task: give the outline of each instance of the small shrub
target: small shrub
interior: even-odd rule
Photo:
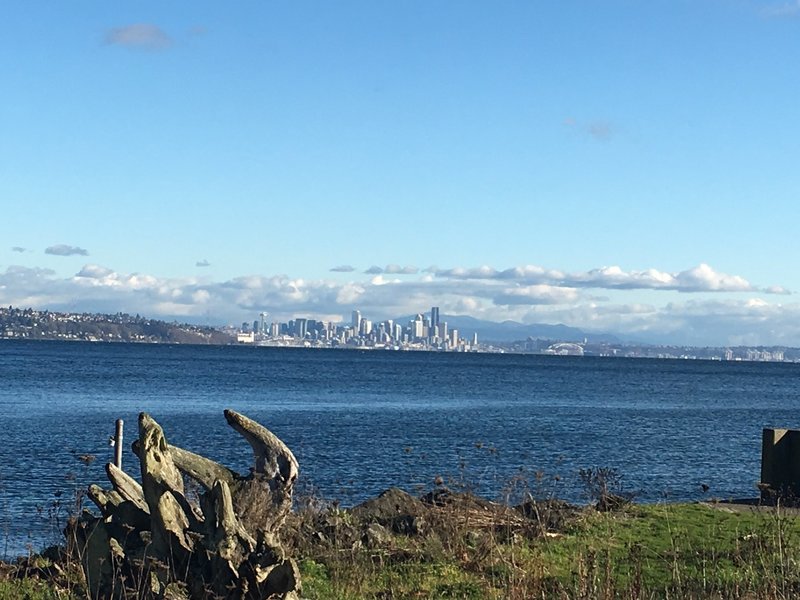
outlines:
[[[633,494],[622,492],[622,477],[615,468],[605,467],[580,469],[579,477],[590,500],[595,502],[595,508],[603,512],[617,510],[630,503],[633,498]]]

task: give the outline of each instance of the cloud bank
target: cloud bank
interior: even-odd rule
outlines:
[[[669,290],[683,292],[748,292],[759,291],[770,294],[785,294],[789,292],[780,286],[771,286],[760,289],[754,286],[742,277],[718,272],[706,264],[701,264],[696,267],[676,273],[665,272],[654,269],[642,271],[625,271],[617,266],[603,267],[579,273],[567,273],[531,265],[499,271],[493,267],[485,266],[474,268],[458,268],[438,270],[433,273],[438,277],[452,279],[502,281],[516,282],[530,285],[545,284],[558,286],[592,288],[615,290]]]
[[[47,269],[13,266],[0,273],[0,304],[60,310],[139,313],[155,317],[237,323],[265,310],[278,321],[300,316],[340,321],[355,307],[374,320],[413,314],[439,305],[443,314],[467,315],[495,321],[513,320],[525,323],[561,323],[596,332],[608,332],[656,342],[680,342],[700,345],[779,344],[800,346],[800,303],[767,302],[768,294],[786,294],[782,286],[757,287],[741,277],[723,274],[704,264],[674,274],[656,270],[625,271],[617,267],[604,267],[575,274],[530,265],[502,270],[490,267],[439,269],[415,277],[387,278],[386,272],[412,270],[406,267],[381,268],[364,280],[342,281],[297,278],[284,275],[248,275],[217,282],[201,277],[165,278],[139,273],[122,273],[102,265],[88,264],[66,279]],[[593,295],[594,290],[649,290],[666,297],[660,305],[644,302],[620,302]]]

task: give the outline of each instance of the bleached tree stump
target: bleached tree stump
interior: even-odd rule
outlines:
[[[296,563],[285,555],[278,533],[291,507],[293,487],[298,474],[298,463],[289,448],[265,427],[230,409],[224,412],[227,423],[247,440],[253,450],[255,465],[245,477],[203,456],[168,444],[161,427],[146,412],[139,415],[139,438],[133,446],[141,467],[141,484],[111,463],[105,468],[113,489],[91,485],[87,494],[100,510],[100,517],[85,513],[67,527],[68,542],[80,557],[91,598],[141,598],[188,599],[215,598],[251,600],[273,599],[290,600],[299,598],[300,578]],[[198,504],[190,501],[184,489],[184,475],[203,486]]]

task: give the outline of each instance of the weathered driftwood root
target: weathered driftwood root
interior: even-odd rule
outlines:
[[[232,410],[224,411],[228,424],[246,439],[252,447],[256,465],[246,477],[202,456],[168,444],[160,425],[145,412],[139,416],[139,438],[133,445],[141,466],[141,484],[110,463],[106,469],[111,491],[92,484],[87,494],[101,512],[100,518],[86,512],[66,529],[69,541],[81,558],[91,598],[145,598],[188,599],[213,597],[249,600],[298,598],[301,583],[296,563],[285,555],[278,533],[291,507],[293,487],[298,474],[298,462],[283,442],[263,426]],[[184,476],[195,480],[203,489],[198,505],[192,503],[184,490]]]

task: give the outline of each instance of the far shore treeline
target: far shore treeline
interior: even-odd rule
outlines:
[[[215,344],[230,344],[236,340],[231,335],[215,328],[174,322],[172,323],[124,313],[108,314],[80,313],[69,313],[7,307],[0,309],[0,338],[14,339],[56,340],[123,342],[156,343]]]

